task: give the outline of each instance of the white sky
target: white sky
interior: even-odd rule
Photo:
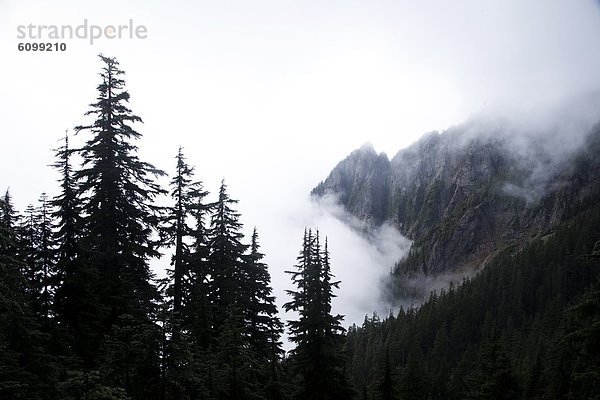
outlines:
[[[483,110],[536,106],[600,88],[600,6],[592,0],[316,1],[51,1],[0,0],[0,119],[0,192],[9,187],[19,208],[36,199],[42,191],[56,194],[55,173],[46,166],[52,162],[51,150],[66,130],[84,122],[83,114],[94,99],[100,65],[97,53],[118,57],[125,72],[133,111],[143,118],[141,157],[170,173],[178,146],[184,145],[189,160],[212,192],[224,176],[234,198],[238,198],[247,230],[257,224],[280,299],[288,281],[281,271],[294,263],[305,223],[328,226],[333,257],[354,265],[333,266],[351,290],[341,291],[338,311],[348,314],[348,322],[360,322],[364,313],[376,308],[376,296],[361,294],[360,287],[371,267],[368,259],[341,253],[368,248],[356,244],[359,239],[306,204],[306,194],[344,157],[367,140],[391,156],[427,131],[445,128]],[[89,24],[144,24],[148,30],[148,39],[99,40],[93,45],[82,39],[68,40],[65,53],[19,53],[16,25],[80,25],[86,17]]]

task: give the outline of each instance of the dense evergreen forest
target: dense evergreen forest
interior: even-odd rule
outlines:
[[[159,186],[156,178],[166,173],[138,158],[136,141],[142,136],[132,125],[142,120],[128,108],[129,95],[117,59],[101,56],[102,66],[96,99],[86,114],[94,122],[74,128],[87,141],[79,148],[70,147],[68,134],[56,152],[54,166],[59,174],[59,195],[52,198],[43,193],[36,206],[30,206],[21,214],[14,209],[9,191],[0,201],[0,399],[224,399],[347,398],[350,389],[345,379],[344,335],[340,316],[331,315],[331,301],[336,283],[332,281],[327,246],[321,246],[318,232],[306,231],[297,265],[290,273],[297,288],[285,308],[296,311],[297,320],[289,322],[295,349],[284,360],[281,338],[285,326],[278,316],[267,267],[263,261],[257,229],[246,242],[235,203],[222,182],[215,202],[206,200],[210,197],[180,148],[175,158],[175,167],[168,189]],[[172,254],[167,278],[155,279],[148,264],[163,254]],[[159,206],[158,198],[169,198],[169,206]]]
[[[8,191],[0,201],[0,399],[298,399],[331,400],[356,399],[600,399],[600,191],[588,194],[585,202],[573,204],[568,215],[559,225],[532,238],[526,245],[506,247],[476,276],[433,294],[419,307],[403,308],[383,318],[375,314],[345,331],[342,316],[332,313],[331,304],[340,283],[332,276],[327,238],[308,228],[301,239],[296,265],[289,267],[290,287],[284,309],[296,317],[286,323],[279,318],[257,230],[245,239],[236,206],[224,182],[215,197],[208,193],[180,148],[176,153],[168,187],[161,187],[156,180],[166,173],[138,158],[136,142],[143,136],[132,127],[142,120],[128,108],[129,96],[117,59],[100,56],[102,66],[96,99],[86,114],[92,123],[75,127],[76,135],[86,140],[82,147],[72,148],[67,134],[55,152],[54,166],[59,176],[57,196],[41,195],[37,203],[18,213]],[[167,278],[156,279],[148,263],[171,255]],[[283,352],[282,336],[287,329],[293,350]],[[580,166],[584,170],[597,169],[597,162]]]
[[[382,320],[376,315],[366,319],[361,327],[354,326],[349,330],[347,340],[350,372],[365,399],[592,399],[600,395],[600,203],[568,220],[553,232],[534,241],[522,250],[507,249],[476,277],[432,295],[420,308],[400,309],[399,313]]]

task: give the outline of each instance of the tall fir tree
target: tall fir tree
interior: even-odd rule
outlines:
[[[53,307],[54,295],[59,282],[59,275],[56,269],[56,243],[54,238],[52,214],[51,204],[46,193],[42,193],[39,200],[38,213],[38,240],[39,240],[36,259],[40,273],[40,294],[41,316],[47,323],[53,316]]]
[[[216,363],[218,367],[212,372],[212,379],[222,384],[215,385],[216,391],[212,394],[225,399],[247,399],[250,394],[248,386],[252,384],[254,374],[251,367],[255,362],[255,354],[250,345],[244,318],[248,307],[245,295],[249,292],[246,272],[245,255],[248,246],[242,243],[243,235],[241,231],[240,214],[232,207],[238,202],[229,196],[226,184],[221,182],[218,199],[214,205],[208,237],[209,251],[206,260],[209,274],[208,287],[208,298],[210,309],[212,336],[209,352],[214,352],[217,356]]]
[[[57,365],[55,357],[48,353],[49,348],[47,328],[43,329],[40,323],[43,319],[41,313],[40,291],[41,286],[35,284],[40,278],[39,274],[31,273],[30,267],[36,264],[40,253],[19,250],[22,245],[28,246],[32,238],[23,241],[18,238],[22,232],[17,223],[18,217],[14,210],[8,190],[4,197],[0,199],[0,398],[9,400],[26,398],[31,399],[55,398],[57,390]],[[37,240],[35,227],[27,229]],[[34,215],[34,209],[29,211]]]
[[[211,281],[210,265],[208,258],[211,251],[209,241],[209,231],[206,222],[215,204],[203,202],[207,193],[200,184],[195,190],[193,196],[195,200],[191,205],[190,212],[193,220],[192,239],[185,281],[187,289],[187,296],[183,318],[184,326],[187,331],[190,350],[189,360],[193,378],[189,382],[187,391],[192,398],[210,399],[225,383],[219,380],[216,333],[213,328],[215,306],[211,301],[214,298],[210,295]]]
[[[2,260],[5,262],[14,262],[15,258],[16,244],[16,237],[17,233],[15,228],[17,217],[12,203],[12,199],[9,191],[7,190],[4,195],[0,199],[0,244],[2,251]]]
[[[258,353],[266,357],[266,361],[276,362],[284,352],[280,349],[279,337],[283,331],[283,325],[277,315],[277,307],[275,303],[275,298],[272,294],[271,279],[268,267],[263,261],[264,255],[260,251],[260,247],[257,229],[254,228],[251,239],[250,252],[245,258],[246,279],[248,283],[245,295],[247,304],[246,321],[250,343]],[[273,344],[276,348],[273,353]]]
[[[133,398],[143,398],[152,393],[152,383],[158,382],[160,335],[153,322],[158,291],[150,282],[151,276],[148,260],[159,256],[157,241],[153,237],[159,221],[155,197],[164,192],[153,179],[165,173],[137,157],[138,148],[133,142],[142,136],[131,125],[143,121],[127,107],[130,96],[125,88],[124,75],[116,59],[100,55],[103,66],[100,74],[102,81],[97,87],[98,97],[86,114],[95,118],[91,124],[75,127],[77,134],[87,132],[92,136],[79,151],[82,158],[82,168],[74,173],[78,186],[78,197],[82,199],[83,233],[81,241],[82,256],[97,277],[93,289],[98,301],[99,320],[103,327],[103,334],[108,336],[105,342],[106,352],[99,357],[105,365],[105,377],[114,386],[124,388]],[[120,349],[127,347],[130,358],[123,358]]]
[[[0,395],[4,398],[12,398],[25,397],[27,381],[30,376],[21,369],[22,346],[18,343],[14,334],[15,328],[24,325],[29,328],[27,323],[32,321],[25,295],[26,283],[21,273],[22,264],[19,260],[17,238],[16,215],[8,189],[0,200],[0,316],[2,323],[0,323],[0,378]]]
[[[163,244],[173,250],[171,262],[173,268],[169,273],[169,283],[164,297],[167,301],[166,306],[169,313],[169,317],[164,325],[170,337],[166,355],[167,359],[166,387],[170,397],[175,398],[181,398],[187,388],[194,385],[193,368],[193,360],[190,356],[196,354],[192,337],[193,321],[196,319],[193,294],[196,284],[204,284],[202,279],[196,281],[194,274],[199,267],[195,263],[202,263],[202,259],[194,255],[194,250],[201,244],[196,243],[197,235],[195,230],[204,228],[190,225],[196,214],[197,209],[202,206],[202,200],[207,194],[202,188],[202,183],[194,180],[194,170],[187,163],[181,146],[176,157],[176,171],[171,181],[171,193],[172,205],[167,208],[161,229]]]
[[[191,334],[191,340],[198,349],[207,350],[212,338],[212,307],[210,303],[209,286],[210,267],[208,263],[208,257],[210,253],[208,231],[205,220],[212,209],[213,204],[205,204],[203,200],[208,193],[199,185],[195,190],[194,196],[195,202],[191,204],[191,213],[194,222],[192,235],[193,239],[186,279],[189,287],[188,302],[185,317],[185,323]]]
[[[79,203],[76,197],[76,186],[73,177],[73,168],[71,158],[74,151],[69,146],[69,138],[68,131],[66,131],[63,144],[54,150],[55,154],[55,162],[51,165],[59,172],[60,176],[58,181],[60,186],[60,194],[54,197],[51,203],[55,210],[53,216],[56,221],[56,228],[55,238],[57,242],[57,262],[62,267],[63,273],[69,270],[72,262],[76,259],[79,253],[78,248],[80,217]]]
[[[246,290],[246,281],[244,273],[244,254],[248,246],[242,243],[243,234],[241,233],[242,225],[239,221],[240,214],[232,208],[238,201],[230,198],[226,184],[222,182],[219,191],[218,199],[214,206],[209,233],[209,245],[210,251],[207,257],[207,261],[210,275],[209,297],[212,308],[214,332],[218,335],[221,328],[228,316],[228,310],[234,303],[239,302]]]
[[[138,149],[133,142],[142,136],[132,127],[133,123],[143,121],[126,106],[131,95],[125,90],[124,74],[115,58],[100,55],[103,64],[101,75],[102,81],[97,87],[98,93],[97,101],[90,105],[91,109],[85,114],[96,117],[92,124],[75,127],[77,133],[89,132],[92,136],[80,150],[83,161],[82,168],[74,174],[79,184],[79,197],[85,200],[83,205],[85,237],[83,242],[91,263],[97,268],[104,293],[100,301],[109,308],[108,323],[112,323],[116,318],[124,313],[130,313],[139,317],[146,317],[152,308],[151,302],[156,296],[156,290],[149,283],[150,275],[147,259],[160,256],[157,250],[157,243],[151,238],[158,221],[157,208],[154,204],[155,197],[164,192],[152,178],[165,174],[146,162],[141,161],[136,154]]]
[[[52,199],[51,203],[54,209],[53,218],[55,222],[54,237],[56,244],[56,272],[57,287],[54,299],[53,307],[61,327],[65,331],[64,338],[71,347],[73,355],[79,358],[87,366],[97,351],[98,339],[102,331],[101,325],[97,318],[100,314],[97,295],[94,289],[97,278],[97,271],[87,262],[82,257],[80,242],[82,234],[82,221],[80,200],[77,196],[77,187],[74,177],[74,171],[72,156],[76,151],[69,146],[69,135],[66,131],[61,145],[54,150],[55,160],[52,166],[59,174],[60,193]],[[75,362],[69,363],[75,368]]]
[[[81,225],[81,215],[77,193],[77,188],[73,177],[74,173],[72,159],[74,150],[69,147],[69,134],[66,130],[62,145],[53,150],[55,159],[52,167],[58,171],[59,175],[58,181],[61,192],[51,200],[54,208],[53,217],[55,221],[54,239],[56,243],[56,264],[58,285],[54,300],[54,309],[61,324],[67,331],[67,335],[76,354],[80,355],[86,352],[81,347],[83,342],[82,338],[97,328],[95,324],[87,329],[81,326],[82,320],[81,315],[87,314],[89,321],[93,320],[93,315],[97,315],[96,300],[91,291],[91,284],[94,280],[93,274],[84,273],[90,269],[85,264],[81,263],[79,245]]]
[[[250,252],[245,258],[247,289],[247,294],[245,292],[247,333],[250,345],[257,357],[258,361],[265,366],[262,380],[262,384],[269,399],[281,398],[282,394],[280,364],[283,353],[280,337],[283,332],[283,324],[277,315],[277,307],[275,303],[275,298],[272,294],[271,279],[267,265],[263,262],[264,254],[261,253],[257,229],[255,227],[251,238]]]
[[[208,262],[210,251],[208,232],[205,221],[213,206],[212,204],[205,204],[203,200],[207,193],[200,185],[197,192],[196,199],[190,210],[194,221],[193,240],[188,269],[189,297],[185,317],[185,323],[191,334],[191,340],[199,351],[207,352],[213,338],[212,322],[213,318],[213,307],[209,293],[210,287],[209,281],[210,273],[210,266]]]
[[[340,323],[344,316],[331,314],[331,301],[334,297],[333,288],[339,287],[339,282],[333,282],[327,242],[324,249],[321,248],[318,231],[314,234],[310,230],[304,234],[302,249],[294,271],[289,271],[298,290],[287,292],[293,299],[283,306],[288,311],[296,311],[300,318],[289,322],[290,340],[297,346],[290,354],[295,369],[298,388],[295,397],[300,400],[306,399],[323,400],[345,399],[353,397],[353,392],[345,377],[345,367],[346,361],[343,355],[344,331]]]
[[[39,315],[40,307],[39,300],[40,278],[36,263],[38,239],[38,215],[33,204],[28,204],[23,214],[18,217],[17,235],[18,245],[18,257],[22,263],[21,272],[27,283],[26,292],[35,313]]]
[[[180,147],[176,159],[176,172],[171,181],[171,198],[173,203],[167,210],[162,231],[166,246],[173,248],[173,253],[171,264],[173,266],[171,294],[173,301],[173,312],[179,319],[181,316],[183,299],[190,297],[184,281],[188,270],[188,266],[190,258],[190,248],[188,238],[193,238],[194,234],[193,228],[188,225],[194,205],[196,204],[200,183],[193,181],[193,168],[187,164],[182,147]]]
[[[18,231],[20,257],[23,262],[23,274],[27,280],[27,292],[33,312],[42,323],[47,327],[51,316],[53,295],[57,285],[56,278],[56,251],[52,228],[51,211],[47,195],[43,193],[40,197],[38,206],[28,205],[25,214],[20,220]]]

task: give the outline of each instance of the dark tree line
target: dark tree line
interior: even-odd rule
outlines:
[[[339,316],[331,316],[331,300],[337,283],[332,281],[327,248],[321,249],[318,236],[308,233],[304,240],[305,262],[299,264],[293,280],[299,286],[287,307],[299,312],[300,320],[291,322],[292,337],[298,346],[287,359],[282,348],[284,325],[278,316],[269,275],[256,228],[247,244],[243,236],[240,216],[224,182],[214,202],[207,202],[207,194],[180,147],[168,190],[163,189],[155,180],[165,173],[138,157],[136,141],[142,136],[133,126],[142,120],[128,108],[129,97],[118,61],[101,55],[102,66],[96,99],[86,114],[94,122],[74,128],[77,135],[87,138],[80,148],[71,148],[68,134],[56,152],[53,166],[60,174],[58,195],[52,199],[43,193],[36,206],[29,206],[22,215],[15,211],[9,192],[0,201],[0,399],[286,399],[297,398],[344,399],[348,389],[341,350],[344,338]],[[163,251],[172,255],[167,278],[155,279],[148,263],[160,257]],[[158,199],[169,197],[168,206],[159,206]],[[324,383],[315,373],[327,375]]]
[[[402,309],[382,320],[376,314],[366,318],[362,326],[354,326],[349,329],[346,343],[350,374],[362,393],[362,399],[592,399],[600,396],[600,205],[596,200],[565,221],[550,233],[534,240],[522,250],[506,249],[476,277],[433,294],[420,308]]]

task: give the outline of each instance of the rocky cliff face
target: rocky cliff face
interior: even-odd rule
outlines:
[[[398,263],[395,273],[398,277],[416,273],[435,274],[460,270],[471,270],[479,268],[498,251],[507,246],[523,243],[533,236],[546,233],[573,208],[590,197],[598,196],[600,140],[600,129],[595,128],[578,151],[554,152],[539,144],[541,136],[519,136],[519,141],[509,130],[485,131],[483,127],[465,124],[440,133],[429,133],[411,146],[398,152],[390,161],[385,154],[377,154],[369,144],[355,151],[337,165],[326,180],[320,183],[312,192],[315,197],[333,193],[349,212],[373,225],[390,222],[414,242],[407,258]]]
[[[377,226],[387,219],[386,213],[388,208],[390,163],[388,157],[383,153],[378,155],[371,144],[367,143],[353,152],[333,169],[326,181],[321,183],[312,191],[313,195],[322,196],[328,194],[334,194],[340,203],[346,207],[353,214],[361,219]]]

